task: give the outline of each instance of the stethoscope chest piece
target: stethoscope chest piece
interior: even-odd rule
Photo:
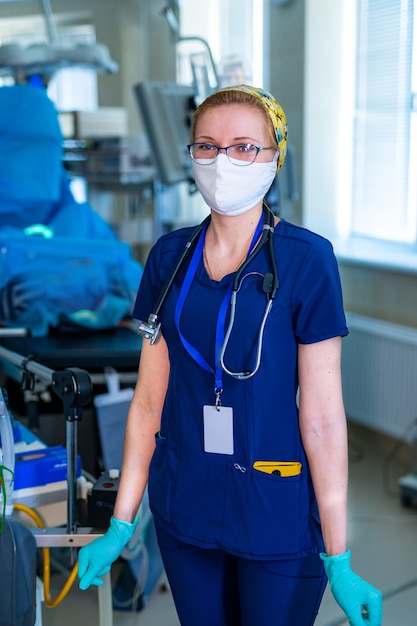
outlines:
[[[220,364],[223,371],[234,378],[244,380],[254,376],[260,366],[263,340],[266,321],[279,288],[278,270],[275,256],[273,236],[274,230],[274,213],[264,204],[264,209],[267,219],[262,228],[262,234],[259,241],[251,250],[245,260],[235,274],[231,287],[230,304],[230,318],[219,353]],[[263,276],[263,291],[266,296],[267,301],[257,336],[257,345],[255,365],[252,369],[248,369],[237,372],[230,370],[225,363],[225,355],[230,339],[235,321],[237,296],[239,290],[244,280],[253,273],[244,275],[244,271],[263,248],[266,243],[268,245],[269,261],[272,269]],[[159,319],[159,313],[166,299],[171,287],[183,264],[190,254],[194,243],[200,239],[196,252],[201,244],[201,238],[204,234],[211,216],[208,216],[197,228],[192,234],[185,247],[171,275],[165,284],[156,303],[154,311],[150,314],[147,322],[140,321],[138,333],[150,341],[151,345],[157,341],[161,328],[161,323]]]

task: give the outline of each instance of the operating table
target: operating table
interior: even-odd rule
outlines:
[[[24,356],[28,362],[33,361],[42,363],[46,367],[56,370],[76,366],[88,371],[93,385],[105,384],[104,369],[110,366],[119,372],[120,383],[135,384],[141,348],[141,338],[128,326],[120,326],[107,330],[99,331],[95,330],[75,332],[53,332],[43,337],[31,337],[23,330],[9,333],[4,329],[4,337],[0,328],[0,346]],[[45,383],[32,375],[28,376],[26,381],[21,379],[26,377],[25,369],[16,366],[0,355],[0,370],[6,376],[20,384],[23,392],[31,398],[30,409],[28,415],[30,428],[37,427],[36,401],[47,387]]]
[[[111,366],[122,372],[137,372],[141,345],[141,338],[129,327],[120,326],[107,330],[97,331],[97,330],[74,332],[54,332],[45,337],[19,336],[10,336],[0,337],[1,345],[8,349],[19,353],[30,359],[37,360],[47,367],[54,369],[76,365],[87,370],[91,373],[103,371],[104,367]],[[7,372],[15,379],[16,374],[12,375],[13,369]]]

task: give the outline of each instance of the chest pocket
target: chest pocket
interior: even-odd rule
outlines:
[[[263,555],[296,554],[303,550],[310,550],[315,543],[311,526],[309,493],[306,473],[304,469],[297,475],[284,477],[257,471],[252,468],[243,468],[230,462],[227,479],[226,506],[223,529],[223,538],[225,545],[230,545],[234,550],[243,547],[252,554]]]

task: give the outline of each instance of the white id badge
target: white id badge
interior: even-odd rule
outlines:
[[[204,436],[204,451],[209,453],[226,454],[232,455],[234,452],[233,429],[233,411],[232,407],[204,405],[203,410]]]

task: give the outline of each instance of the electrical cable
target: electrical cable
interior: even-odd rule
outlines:
[[[398,494],[389,489],[389,472],[390,466],[401,447],[407,442],[410,430],[417,426],[417,419],[414,419],[405,427],[403,437],[396,441],[388,454],[386,455],[383,467],[383,481],[385,493],[390,496],[397,496]],[[415,578],[388,589],[382,592],[382,597],[383,601],[410,589],[417,586],[417,578]],[[348,618],[344,616],[324,624],[327,626],[338,626],[348,623]]]
[[[51,599],[50,590],[50,549],[43,547],[43,572],[44,594],[44,600],[46,605],[50,608],[54,608],[61,603],[68,593],[76,578],[78,573],[78,561],[74,566],[65,584],[57,596],[54,600]],[[38,528],[44,528],[45,526],[42,519],[38,513],[26,505],[18,503],[14,503],[14,509],[26,513],[35,523]]]
[[[114,602],[115,608],[124,610],[131,606],[131,613],[137,610],[138,603],[141,599],[145,590],[146,582],[149,574],[150,562],[148,551],[145,542],[145,531],[146,522],[141,520],[130,542],[125,547],[120,556],[127,561],[136,559],[142,554],[142,559],[139,571],[136,577],[136,583],[131,596],[124,600],[119,600],[115,595]],[[140,536],[134,544],[136,535]],[[125,567],[129,567],[128,562]],[[132,570],[132,575],[134,575]]]
[[[0,523],[0,534],[3,532],[5,524],[6,518],[7,500],[6,495],[6,491],[3,486],[5,485],[5,481],[4,472],[5,471],[9,472],[12,476],[12,483],[14,480],[14,472],[9,468],[1,464],[0,465],[0,487],[2,490],[2,507]],[[0,460],[1,462],[1,457]]]
[[[348,434],[348,447],[349,463],[354,462],[359,462],[363,460],[364,456],[363,448],[357,441],[353,440],[350,434]]]
[[[139,600],[140,601],[145,589],[146,582],[149,571],[149,555],[144,542],[142,545],[142,553],[143,559],[140,570],[140,574],[137,579],[134,589],[131,596],[125,600],[122,601],[115,598],[114,601],[116,610],[125,609],[130,607],[132,613],[136,611]]]
[[[394,444],[392,449],[386,457],[383,467],[383,483],[384,489],[386,494],[390,496],[398,496],[398,492],[393,491],[390,487],[390,466],[401,447],[405,445],[409,439],[409,435],[413,429],[417,426],[417,419],[415,418],[407,424],[403,432],[403,436]],[[413,470],[417,468],[412,468]]]

